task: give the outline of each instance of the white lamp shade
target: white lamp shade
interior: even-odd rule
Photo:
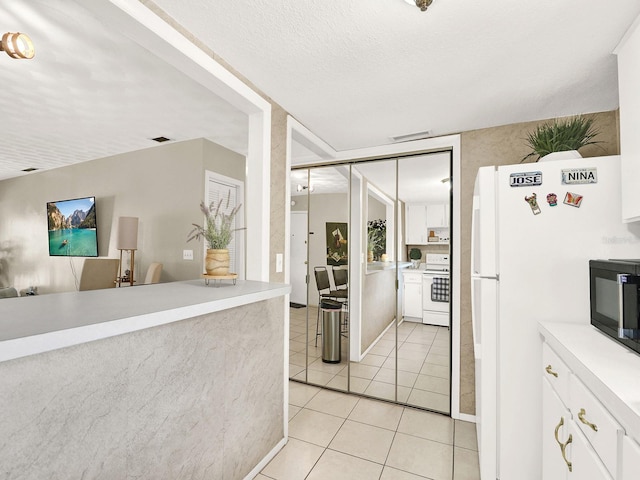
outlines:
[[[119,217],[118,226],[117,249],[122,250],[137,250],[138,225],[138,217]]]

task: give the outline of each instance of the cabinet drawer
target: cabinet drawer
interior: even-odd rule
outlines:
[[[568,456],[572,466],[571,471],[567,478],[578,480],[611,480],[616,478],[605,466],[602,461],[590,446],[589,442],[582,433],[581,429],[573,421],[570,423],[571,441],[568,447]]]
[[[584,385],[577,377],[571,375],[569,396],[570,400],[570,408],[575,422],[613,477],[617,477],[617,457],[623,434],[622,428],[597,399]]]
[[[569,383],[570,371],[568,367],[546,343],[543,343],[542,354],[542,358],[543,362],[542,366],[543,370],[543,376],[547,379],[559,396],[562,401],[567,405],[569,405]]]
[[[639,477],[640,463],[640,445],[626,435],[623,440],[622,466],[621,471],[622,469],[620,480],[635,480]]]

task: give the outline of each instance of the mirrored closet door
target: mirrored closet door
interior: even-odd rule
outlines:
[[[442,152],[404,157],[292,170],[291,245],[291,284],[290,377],[295,380],[446,413],[450,413],[450,295],[449,288],[450,152]]]

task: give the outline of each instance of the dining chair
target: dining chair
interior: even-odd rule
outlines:
[[[325,266],[316,266],[314,269],[314,274],[316,282],[316,286],[318,291],[318,305],[317,312],[315,347],[317,347],[317,337],[323,333],[320,330],[320,320],[321,302],[323,298],[328,298],[344,302],[348,299],[348,290],[342,289],[332,290],[328,271]]]
[[[101,289],[111,288],[115,288],[119,265],[119,259],[103,258],[87,258],[84,262],[79,284],[78,290],[81,291]]]

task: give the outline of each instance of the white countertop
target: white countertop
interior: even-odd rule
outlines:
[[[374,273],[382,271],[391,270],[396,268],[396,265],[400,269],[405,269],[411,266],[411,262],[400,262],[390,261],[385,262],[377,261],[372,262],[368,262],[366,265],[366,273]]]
[[[557,322],[540,322],[539,330],[547,342],[562,358],[572,370],[606,407],[609,411],[635,440],[640,442],[640,355],[617,343],[592,326]]]
[[[225,281],[206,285],[203,280],[186,281],[99,290],[1,299],[0,304],[0,361],[4,361],[152,327],[285,295],[290,293],[290,285],[248,281],[238,281],[236,285]]]

